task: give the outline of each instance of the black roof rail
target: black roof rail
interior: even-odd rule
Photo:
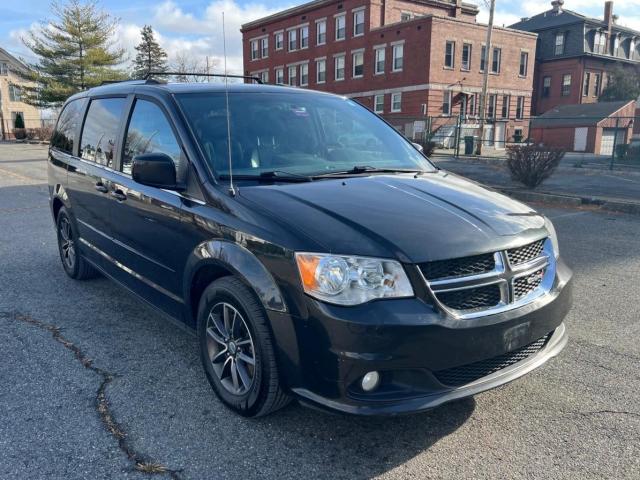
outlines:
[[[145,76],[145,80],[150,81],[154,80],[150,78],[154,75],[169,76],[198,76],[207,77],[236,78],[255,81],[259,84],[263,84],[262,80],[258,77],[252,76],[229,74],[220,74],[181,72],[148,72]]]
[[[129,80],[105,80],[101,82],[100,86],[115,84],[125,83],[138,84],[160,84],[167,83],[160,80],[154,79],[131,79]]]

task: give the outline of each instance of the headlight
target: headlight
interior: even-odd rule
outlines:
[[[559,248],[557,236],[556,231],[550,219],[545,217],[545,226],[549,233],[554,253],[556,260],[559,256]]]
[[[364,303],[374,299],[387,298],[412,297],[414,293],[408,278],[402,266],[399,262],[391,260],[352,256],[341,256],[307,253],[296,253],[296,260],[305,292],[315,298],[330,303],[342,305],[355,305]]]

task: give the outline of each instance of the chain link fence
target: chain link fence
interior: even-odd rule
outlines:
[[[489,118],[454,116],[429,116],[385,115],[385,120],[413,142],[420,144],[430,156],[476,157],[481,156],[506,160],[510,146],[533,144],[562,148],[567,152],[564,161],[579,166],[590,164],[626,165],[640,168],[640,117],[618,116],[605,118],[580,116],[570,117],[557,117]]]

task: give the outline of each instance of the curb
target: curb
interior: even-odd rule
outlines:
[[[594,207],[606,211],[631,214],[640,215],[640,203],[605,199],[594,197],[584,197],[536,192],[493,186],[492,188],[496,189],[509,196],[525,202],[533,202],[566,207]]]

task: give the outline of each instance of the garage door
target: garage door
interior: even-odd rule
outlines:
[[[613,153],[614,141],[616,145],[619,144],[625,143],[625,129],[605,128],[603,131],[601,143],[600,154],[605,155],[610,155]],[[617,133],[617,140],[616,137],[616,131]]]
[[[586,127],[575,128],[574,143],[574,152],[584,152],[586,149],[587,138],[588,128]]]

